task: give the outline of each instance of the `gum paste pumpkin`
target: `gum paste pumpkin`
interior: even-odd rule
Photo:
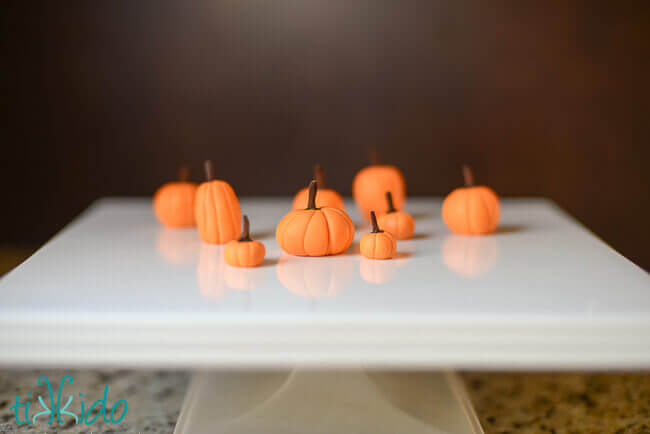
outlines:
[[[196,194],[195,207],[195,217],[200,236],[203,241],[213,244],[224,244],[239,237],[241,227],[241,211],[238,199],[232,187],[226,181],[214,179],[211,161],[205,161],[206,181],[199,186]]]
[[[285,215],[276,228],[276,239],[280,247],[287,253],[298,256],[319,256],[334,255],[345,251],[352,243],[355,231],[354,225],[349,216],[342,209],[327,207],[316,207],[316,198],[318,183],[314,180],[310,183],[306,209],[294,210]]]
[[[463,166],[463,173],[465,180],[465,187],[458,188],[451,192],[445,199],[442,206],[442,218],[449,229],[456,234],[475,235],[488,234],[494,232],[498,223],[500,211],[499,199],[496,193],[490,188],[486,186],[475,186],[472,171],[468,166]]]
[[[388,206],[385,197],[386,191],[391,192],[394,202],[394,206],[398,211],[404,207],[406,198],[406,185],[404,177],[402,173],[396,166],[376,164],[376,153],[371,153],[371,160],[373,164],[362,169],[356,174],[353,181],[352,190],[354,199],[361,214],[365,219],[369,219],[371,210],[375,211],[376,215],[379,216],[388,212]]]
[[[376,216],[374,211],[371,211],[370,216],[371,214],[372,231],[363,235],[361,239],[360,246],[361,254],[368,259],[390,259],[394,256],[396,249],[396,242],[395,238],[391,233],[383,231],[379,228]]]
[[[255,267],[259,265],[263,262],[265,255],[265,248],[262,243],[251,239],[249,230],[250,226],[248,217],[244,214],[243,219],[243,227],[241,235],[239,239],[230,241],[225,248],[225,260],[229,265],[239,267]]]
[[[182,227],[190,227],[195,225],[194,208],[197,186],[195,183],[187,181],[188,175],[188,169],[185,167],[181,167],[178,177],[178,181],[165,183],[154,193],[153,204],[154,212],[157,218],[164,226],[173,228]]]
[[[344,201],[339,193],[332,189],[326,188],[324,171],[321,165],[317,164],[314,168],[314,175],[319,187],[316,199],[316,206],[320,208],[325,207],[330,207],[344,209]],[[309,189],[307,188],[302,188],[294,197],[292,208],[294,210],[302,208],[308,199]]]
[[[386,192],[386,199],[388,206],[388,212],[378,217],[378,224],[386,231],[390,233],[398,240],[404,240],[412,238],[415,230],[415,222],[412,216],[404,211],[397,211],[394,206],[391,192]]]

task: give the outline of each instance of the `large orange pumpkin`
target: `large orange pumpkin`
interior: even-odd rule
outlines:
[[[389,259],[394,256],[396,249],[396,241],[392,234],[379,229],[376,217],[375,212],[371,210],[372,231],[363,235],[360,242],[360,249],[363,256],[370,259]]]
[[[314,179],[310,184],[307,204],[307,208],[292,211],[285,215],[276,228],[276,239],[280,247],[289,254],[300,256],[321,256],[337,254],[346,250],[352,243],[355,230],[354,225],[349,216],[342,209],[326,207],[318,208],[315,202],[317,191],[317,183]]]
[[[228,243],[225,248],[225,259],[228,264],[232,266],[243,267],[254,267],[259,265],[263,262],[265,254],[265,247],[261,242],[255,241],[250,238],[248,217],[244,214],[243,219],[243,227],[241,237],[237,240],[233,240]]]
[[[394,201],[395,208],[399,210],[404,206],[406,197],[406,186],[404,177],[402,173],[397,167],[390,165],[379,165],[375,164],[364,168],[356,174],[352,184],[353,197],[362,216],[369,220],[370,211],[374,210],[378,216],[388,212],[388,207],[385,199],[385,195],[387,191],[392,193]]]
[[[197,187],[195,183],[187,182],[188,172],[187,167],[182,167],[179,173],[179,177],[178,181],[163,184],[154,194],[153,203],[154,212],[159,221],[164,225],[168,227],[186,227],[195,225],[194,210],[194,205]]]
[[[474,235],[493,233],[497,226],[500,212],[499,198],[493,190],[485,186],[475,186],[471,169],[467,166],[463,166],[463,172],[466,186],[453,190],[445,199],[442,206],[442,217],[446,225],[451,231],[459,234]]]
[[[195,206],[195,215],[200,237],[206,242],[214,244],[223,244],[237,238],[241,229],[241,213],[239,201],[232,187],[225,181],[214,179],[211,162],[206,160],[205,164],[207,180],[197,188]]]
[[[316,199],[316,206],[320,208],[323,207],[328,207],[344,209],[344,202],[340,194],[334,190],[326,188],[324,171],[321,165],[317,164],[314,169],[314,175],[319,187]],[[294,197],[292,208],[294,210],[302,208],[308,199],[309,189],[307,188],[302,188]]]
[[[411,215],[403,211],[397,211],[394,206],[391,192],[386,192],[386,199],[388,206],[388,213],[378,216],[378,224],[386,231],[392,234],[397,240],[403,240],[412,238],[415,228],[415,221]]]

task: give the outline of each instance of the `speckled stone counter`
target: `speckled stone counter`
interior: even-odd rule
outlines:
[[[188,373],[176,372],[125,371],[102,371],[2,370],[0,374],[0,433],[46,432],[53,433],[111,432],[116,433],[171,433],[180,410],[189,378]],[[463,377],[486,433],[650,433],[650,374],[534,374],[466,373]],[[36,396],[41,395],[47,401],[47,388],[36,383],[40,376],[48,377],[55,395],[63,375],[71,375],[74,380],[72,384],[64,384],[63,400],[71,394],[75,399],[68,408],[78,413],[83,398],[86,408],[102,396],[108,384],[107,407],[108,412],[117,400],[124,399],[128,402],[128,411],[123,421],[116,425],[99,418],[92,425],[75,424],[71,417],[63,417],[65,424],[46,424],[46,417],[37,425],[16,425],[13,407],[16,399],[16,394],[20,394],[22,404],[31,392],[31,401],[36,402]],[[37,402],[30,410],[31,417],[41,409]]]
[[[463,375],[469,393],[486,433],[564,433],[568,434],[579,433],[650,433],[650,374],[550,374],[472,373]]]
[[[119,371],[85,371],[67,370],[63,371],[41,370],[1,370],[0,375],[0,433],[134,433],[171,433],[178,417],[189,379],[189,374],[179,372]],[[50,381],[55,401],[61,379],[66,374],[73,378],[73,384],[64,383],[63,390],[62,409],[68,396],[73,396],[74,400],[68,408],[80,416],[80,403],[83,398],[87,410],[97,400],[103,397],[105,386],[109,386],[107,397],[107,409],[109,413],[116,400],[125,399],[128,404],[128,410],[123,420],[119,424],[107,423],[100,416],[91,425],[75,424],[74,418],[67,416],[62,417],[64,424],[55,423],[47,424],[48,417],[43,416],[37,420],[42,422],[32,425],[17,425],[13,407],[16,399],[16,394],[20,394],[22,404],[28,398],[28,392],[32,395],[29,414],[31,418],[42,409],[36,397],[41,395],[48,406],[49,396],[47,387],[38,385],[37,381],[40,376],[46,376]]]

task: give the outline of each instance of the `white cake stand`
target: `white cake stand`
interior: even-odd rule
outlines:
[[[176,431],[196,433],[383,432],[482,432],[460,383],[448,369],[632,369],[650,367],[650,280],[647,273],[626,260],[548,201],[537,199],[504,200],[499,233],[481,237],[452,236],[441,222],[439,199],[410,199],[407,208],[416,218],[416,239],[399,242],[397,259],[376,262],[359,257],[357,243],[344,255],[320,258],[301,258],[283,255],[274,239],[274,227],[290,206],[290,199],[243,199],[242,208],[251,219],[253,236],[266,244],[268,258],[260,269],[235,269],[223,263],[223,247],[202,244],[195,230],[162,229],[153,217],[149,199],[104,199],[95,204],[34,255],[0,281],[0,365],[97,367],[102,366],[185,368],[196,370]],[[351,210],[359,235],[367,230]]]

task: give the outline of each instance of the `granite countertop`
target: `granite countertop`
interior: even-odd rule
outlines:
[[[112,370],[92,371],[4,370],[0,372],[0,433],[55,432],[64,433],[99,432],[130,433],[148,432],[171,433],[178,417],[190,376],[183,372],[119,371]],[[650,433],[650,374],[560,374],[464,373],[463,378],[486,433]],[[103,395],[105,386],[109,385],[107,400],[109,412],[116,400],[125,399],[128,403],[127,417],[119,424],[106,423],[100,416],[91,426],[74,424],[69,416],[66,424],[47,425],[45,415],[41,424],[17,426],[12,408],[19,393],[24,404],[27,394],[49,396],[46,387],[37,385],[37,378],[47,376],[56,396],[61,378],[69,374],[74,380],[72,384],[64,384],[63,397],[73,395],[75,399],[69,408],[78,415],[82,398],[87,408]],[[40,410],[40,405],[32,404],[31,417]]]
[[[650,433],[650,373],[629,374],[527,373],[465,373],[463,377],[476,410],[486,433],[564,433],[568,434],[579,433]]]
[[[181,372],[104,370],[100,371],[52,370],[1,370],[0,375],[0,433],[90,433],[172,433],[178,416],[189,380],[189,374]],[[16,399],[16,394],[20,394],[23,404],[29,392],[34,397],[41,395],[48,405],[49,394],[46,387],[37,385],[37,381],[40,376],[46,376],[50,380],[55,400],[62,377],[67,375],[73,377],[73,383],[64,385],[62,396],[66,397],[71,395],[75,398],[68,408],[79,416],[81,399],[77,394],[82,393],[86,409],[103,396],[105,385],[109,386],[107,397],[108,409],[118,400],[126,399],[128,406],[127,415],[119,424],[107,423],[100,417],[91,425],[75,424],[73,417],[63,417],[65,424],[46,424],[48,416],[42,416],[42,422],[31,425],[17,425],[12,407]],[[32,398],[29,416],[33,417],[41,408],[36,399]]]

